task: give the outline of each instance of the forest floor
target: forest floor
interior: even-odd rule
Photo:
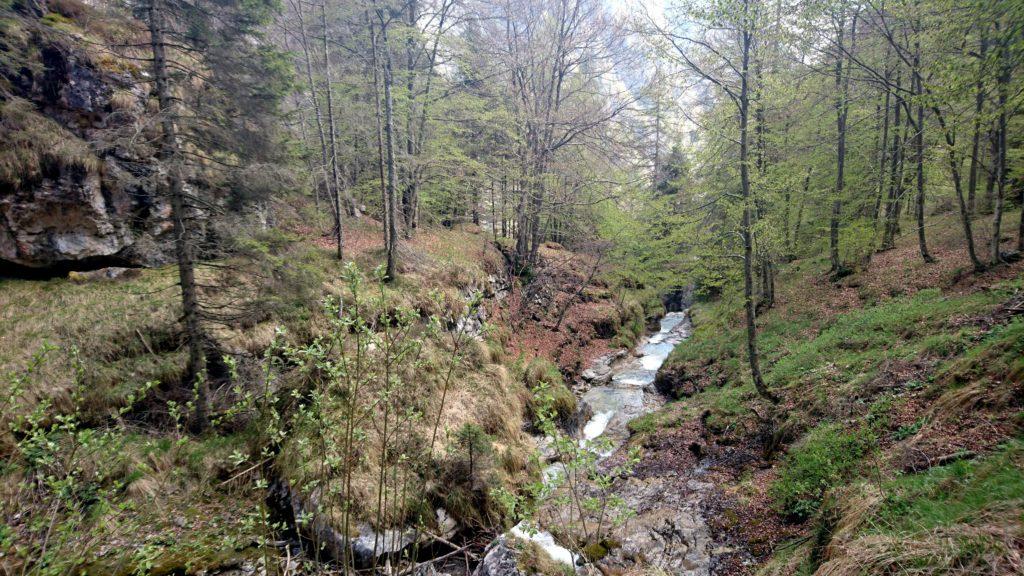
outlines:
[[[797,260],[780,267],[775,306],[758,317],[764,379],[783,401],[775,408],[756,396],[747,373],[740,319],[710,302],[693,306],[694,337],[677,348],[660,375],[660,385],[679,398],[660,411],[634,422],[631,444],[645,451],[640,472],[676,469],[686,478],[700,462],[698,476],[716,486],[704,510],[716,541],[715,562],[717,574],[881,574],[913,567],[920,574],[940,574],[953,569],[982,574],[1021,573],[1024,543],[1024,443],[1024,261],[972,274],[957,224],[951,217],[935,217],[928,233],[935,264],[923,263],[915,238],[905,234],[895,249],[875,254],[869,263],[837,283],[829,279],[825,260]],[[1003,239],[1008,253],[1017,239],[1011,230]]]

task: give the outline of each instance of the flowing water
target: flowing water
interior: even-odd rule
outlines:
[[[652,389],[657,372],[674,348],[690,335],[691,325],[686,312],[672,312],[662,318],[659,331],[646,338],[635,350],[633,354],[611,365],[611,381],[604,385],[594,386],[582,396],[581,401],[590,407],[593,415],[583,427],[580,442],[585,443],[602,437],[610,441],[612,449],[600,456],[607,457],[629,438],[628,422],[661,406],[662,398]],[[534,541],[554,559],[567,564],[575,564],[577,559],[573,552],[557,544],[549,531],[529,531],[524,523],[512,528],[511,534],[517,537]],[[559,465],[555,464],[545,470],[545,479],[558,474]]]

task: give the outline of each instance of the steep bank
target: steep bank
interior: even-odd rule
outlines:
[[[937,264],[922,264],[911,239],[906,238],[893,250],[876,255],[865,268],[835,284],[828,282],[826,261],[796,261],[781,268],[776,306],[758,317],[766,381],[784,400],[775,412],[756,396],[747,376],[740,322],[713,301],[694,306],[694,336],[673,354],[659,378],[659,388],[678,398],[657,413],[634,423],[632,444],[643,449],[643,468],[672,470],[683,476],[696,468],[715,488],[706,499],[704,513],[712,527],[715,574],[881,574],[912,564],[920,574],[942,574],[958,570],[981,574],[1005,574],[1018,570],[1024,522],[1005,510],[1020,509],[1024,495],[1024,462],[1020,457],[1024,339],[1022,266],[1019,262],[973,276],[954,227],[933,233]]]

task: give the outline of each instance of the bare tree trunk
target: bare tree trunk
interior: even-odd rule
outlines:
[[[507,173],[502,175],[501,194],[501,237],[505,239],[508,235],[506,215],[506,199],[508,191]]]
[[[406,139],[405,146],[409,165],[406,170],[406,181],[402,196],[403,230],[406,238],[412,238],[415,208],[418,184],[414,159],[416,154],[415,135],[413,125],[416,105],[415,84],[416,73],[415,68],[416,60],[414,54],[416,39],[411,31],[416,28],[418,0],[407,0],[406,8],[407,22],[410,32],[406,42],[406,84],[408,104],[408,109],[406,117]]]
[[[312,65],[307,32],[305,25],[305,19],[302,10],[302,0],[298,0],[293,5],[299,21],[300,37],[304,56],[305,72],[311,103],[314,108],[317,132],[321,155],[320,169],[324,184],[328,192],[328,196],[331,200],[334,211],[334,227],[341,227],[338,217],[340,210],[337,204],[337,195],[330,194],[330,180],[327,172],[328,152],[319,99],[317,95],[317,88],[312,75]],[[319,207],[319,186],[317,186],[316,199]]]
[[[916,174],[917,192],[915,206],[919,249],[922,259],[927,263],[936,262],[928,250],[926,240],[925,217],[924,157],[924,121],[925,111],[923,81],[920,69],[921,48],[919,39],[915,39],[913,62],[914,66],[913,75],[914,93],[918,100],[917,105],[917,123],[915,136]],[[918,19],[916,32],[920,33],[920,23]]]
[[[323,34],[322,39],[324,58],[324,75],[326,86],[326,96],[330,157],[331,177],[333,188],[333,200],[335,209],[336,229],[336,254],[338,261],[343,260],[344,239],[342,215],[342,201],[340,187],[340,181],[338,169],[335,120],[333,107],[332,84],[330,70],[329,42],[327,38],[328,30],[326,16],[326,0],[320,4],[322,29]]]
[[[1008,117],[1007,113],[1008,97],[1008,85],[1010,80],[1009,49],[1009,32],[1002,34],[999,47],[999,57],[1000,69],[997,79],[997,95],[999,110],[997,129],[996,145],[997,153],[994,159],[996,168],[995,191],[991,248],[991,263],[996,265],[1002,262],[1000,250],[1001,230],[1001,222],[1003,214],[1005,190],[1007,182],[1007,131]],[[996,22],[996,32],[1000,33],[1000,23]]]
[[[415,80],[414,61],[411,51],[407,55],[407,66],[409,70],[408,88],[410,101],[409,108],[408,130],[406,146],[410,157],[409,181],[403,193],[403,211],[405,223],[404,234],[407,239],[414,234],[419,222],[419,187],[421,175],[421,168],[416,161],[422,150],[426,137],[426,122],[430,104],[430,98],[440,39],[445,29],[445,24],[455,0],[442,0],[439,12],[437,31],[433,39],[426,71],[426,81],[422,96],[423,103],[419,111],[418,125],[413,129],[412,121],[418,96],[414,91]],[[415,28],[417,19],[417,0],[410,0],[408,10],[408,25]],[[407,45],[408,49],[413,45],[411,39]]]
[[[480,196],[479,186],[471,181],[470,186],[472,187],[470,195],[471,207],[471,214],[472,224],[479,226],[480,224],[480,214],[479,210]]]
[[[162,136],[160,143],[160,158],[167,172],[167,192],[171,203],[175,251],[182,299],[182,309],[188,348],[188,371],[195,388],[195,428],[202,433],[208,426],[208,383],[204,373],[206,359],[204,349],[205,337],[200,322],[194,258],[192,250],[183,178],[181,170],[182,157],[178,145],[175,124],[174,101],[170,92],[164,35],[165,27],[162,0],[151,0],[149,8],[149,23],[153,64],[153,74],[157,93]]]
[[[801,227],[803,219],[803,214],[806,200],[802,198],[798,203],[796,219],[793,235],[794,241],[793,247],[795,248],[800,236]],[[809,176],[807,181],[809,183]]]
[[[986,138],[988,145],[987,159],[989,166],[985,166],[984,162],[980,165],[985,168],[986,176],[986,186],[982,204],[979,209],[979,213],[984,214],[992,214],[995,200],[995,185],[997,174],[996,158],[998,157],[998,146],[997,129],[994,124],[988,128]]]
[[[843,275],[845,268],[840,261],[839,248],[839,229],[845,181],[845,173],[847,120],[849,108],[849,69],[844,71],[843,60],[846,55],[845,44],[845,35],[846,7],[841,7],[842,12],[839,18],[835,67],[835,87],[837,94],[835,103],[837,127],[837,173],[830,222],[830,253],[831,273],[836,276]],[[850,50],[851,54],[855,50],[856,28],[858,16],[854,13],[851,24],[851,34],[852,42]]]
[[[387,175],[387,210],[389,214],[385,231],[387,239],[387,259],[385,277],[389,280],[396,279],[396,256],[398,240],[397,227],[397,218],[398,212],[396,186],[396,168],[394,148],[394,123],[392,85],[393,84],[392,61],[388,37],[388,24],[384,17],[383,11],[379,11],[378,16],[381,22],[381,37],[383,56],[384,116],[385,148]]]
[[[904,151],[903,144],[906,139],[906,125],[902,123],[903,100],[899,93],[901,85],[901,75],[897,70],[893,128],[890,179],[888,196],[885,211],[885,221],[881,246],[881,250],[888,250],[893,248],[899,227],[900,200],[903,194],[902,183],[902,170],[904,159]]]
[[[748,127],[750,113],[748,80],[750,55],[753,33],[750,29],[752,25],[749,13],[749,0],[744,0],[744,23],[742,33],[742,56],[741,85],[739,97],[740,135],[740,168],[743,205],[741,232],[744,248],[743,266],[744,280],[744,301],[746,324],[748,361],[754,386],[760,396],[774,404],[778,402],[778,398],[768,390],[760,371],[753,287],[753,236],[751,210],[753,202],[749,172]]]
[[[890,78],[890,72],[888,66],[888,58],[886,58],[886,64],[884,80],[886,84],[884,95],[882,111],[884,115],[883,121],[883,125],[880,137],[880,156],[876,199],[872,215],[874,229],[876,232],[878,226],[881,214],[882,200],[884,195],[886,179],[886,169],[888,158],[888,139],[890,119],[890,108],[891,92],[888,86]],[[889,48],[887,44],[887,56]]]
[[[795,249],[799,234],[800,226],[800,222],[803,216],[803,204],[809,191],[810,180],[813,168],[809,167],[805,177],[801,196],[798,202],[798,206],[795,224],[791,226],[789,214],[790,210],[790,195],[787,188],[786,199],[786,211],[784,221],[786,227],[785,234],[785,240],[786,258],[792,260],[795,255]],[[789,231],[792,227],[792,233]]]
[[[981,118],[984,108],[985,97],[984,80],[985,61],[987,56],[988,41],[987,36],[987,26],[983,25],[980,28],[979,55],[979,67],[975,90],[975,114],[973,123],[972,144],[969,173],[967,204],[968,217],[973,219],[976,209],[976,194],[979,172],[981,129]]]
[[[1018,230],[1017,250],[1019,254],[1024,255],[1024,187],[1022,187],[1018,196],[1018,205],[1021,209],[1020,220]]]
[[[490,181],[490,198],[491,218],[492,238],[494,242],[497,242],[497,233],[498,227],[496,210],[495,183],[492,177]]]
[[[381,219],[384,231],[384,244],[386,252],[390,251],[390,236],[387,232],[390,227],[389,221],[390,217],[385,163],[383,117],[383,107],[381,102],[380,71],[380,65],[379,50],[376,32],[376,26],[370,19],[369,12],[366,16],[371,42],[374,91],[376,133],[377,141],[377,165],[381,196]]]
[[[975,272],[983,271],[985,267],[976,254],[972,225],[971,210],[964,197],[960,164],[956,152],[955,133],[946,125],[944,116],[936,105],[933,110],[944,133],[947,146],[947,155],[956,194],[961,217],[961,221],[966,241],[968,253]]]

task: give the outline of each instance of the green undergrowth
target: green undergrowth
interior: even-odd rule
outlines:
[[[787,521],[805,522],[811,539],[780,546],[761,574],[813,574],[819,567],[831,574],[903,573],[896,566],[922,574],[963,573],[1002,573],[1024,533],[1022,443],[997,434],[987,439],[992,445],[1009,440],[1003,448],[915,474],[900,472],[898,452],[909,442],[932,434],[937,422],[984,409],[993,418],[1010,418],[1018,435],[1024,426],[1019,397],[1024,371],[1024,319],[1001,308],[1019,300],[1024,280],[1019,277],[964,294],[934,288],[863,301],[851,308],[819,316],[808,307],[785,306],[760,314],[758,339],[764,376],[769,388],[785,398],[787,410],[776,427],[786,444],[766,493],[774,509]],[[673,352],[664,368],[693,383],[694,393],[630,424],[635,442],[684,421],[700,420],[721,446],[754,441],[761,432],[756,412],[767,409],[750,384],[743,326],[729,302],[700,302],[692,308],[695,328],[692,338]],[[800,271],[784,270],[779,282],[809,284],[822,266],[809,262]],[[909,422],[904,408],[911,400],[925,406]]]
[[[519,358],[514,365],[513,372],[519,375],[527,390],[531,393],[526,405],[528,420],[536,425],[541,401],[553,410],[556,421],[563,423],[569,422],[575,415],[577,410],[577,399],[567,385],[563,376],[557,365],[547,359],[540,357],[536,357],[527,361]],[[544,398],[538,398],[536,393],[543,385],[544,391]]]
[[[926,532],[959,524],[974,524],[1008,511],[1017,516],[1018,520],[1024,520],[1024,440],[1013,440],[993,455],[977,460],[960,460],[948,465],[935,467],[921,473],[900,475],[884,484],[882,501],[873,523],[865,528],[866,533],[910,534]]]
[[[866,479],[852,484],[838,493],[816,525],[814,539],[783,544],[758,574],[767,575],[827,573],[848,576],[871,576],[877,574],[1010,574],[1019,560],[1019,544],[1024,528],[1024,441],[1014,438],[989,455],[975,460],[961,460],[914,474],[899,474],[883,480]]]
[[[771,485],[770,492],[780,512],[791,518],[803,520],[816,512],[824,495],[830,490],[849,480],[861,460],[875,445],[876,439],[870,432],[862,430],[849,432],[834,424],[824,424],[807,433],[797,445],[793,447],[781,462],[779,478]]]

